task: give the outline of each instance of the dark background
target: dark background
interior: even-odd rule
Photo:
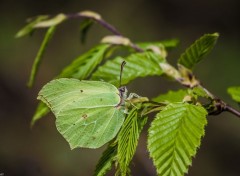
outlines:
[[[32,63],[43,37],[44,30],[37,32],[31,37],[26,37],[19,39],[14,38],[15,34],[24,24],[26,18],[41,14],[73,13],[85,10],[92,10],[101,14],[105,20],[112,24],[126,36],[136,42],[141,41],[155,41],[172,38],[178,38],[181,42],[178,48],[169,53],[169,62],[174,63],[181,52],[196,39],[206,33],[220,32],[220,38],[217,45],[212,52],[195,70],[196,75],[208,89],[228,102],[238,108],[230,99],[226,92],[227,86],[240,85],[239,76],[240,36],[239,32],[240,6],[240,0],[206,0],[192,1],[182,0],[154,1],[146,0],[118,1],[114,0],[108,1],[95,1],[91,0],[85,1],[64,0],[52,1],[36,1],[24,0],[20,1],[2,0],[0,4],[0,107],[0,172],[7,176],[14,175],[43,175],[74,176],[78,175],[85,176],[91,175],[104,147],[98,150],[78,149],[71,151],[67,143],[56,130],[52,113],[41,120],[31,130],[29,125],[37,103],[36,96],[41,86],[58,74],[61,69],[73,59],[96,43],[105,35],[109,33],[100,26],[95,25],[89,34],[87,43],[84,47],[79,41],[79,21],[75,20],[64,23],[59,27],[50,44],[45,55],[33,89],[27,89],[26,84]],[[209,116],[209,122],[206,128],[206,134],[190,169],[188,175],[195,176],[240,176],[240,119],[228,113],[224,113],[217,117]],[[159,78],[150,78],[138,79],[128,86],[130,91],[145,96],[153,97],[170,89],[176,89],[180,88],[179,84]],[[145,133],[142,135],[138,149],[132,165],[133,175],[157,175],[146,150],[146,128]]]

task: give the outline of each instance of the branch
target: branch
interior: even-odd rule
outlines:
[[[199,85],[207,94],[213,101],[214,109],[216,109],[208,114],[211,115],[217,115],[225,111],[227,111],[240,118],[240,112],[232,107],[222,100],[218,98],[209,91],[204,87],[201,85]]]
[[[192,72],[192,71],[188,69],[181,65],[178,65],[178,69],[177,69],[168,63],[160,63],[160,66],[164,73],[170,77],[174,79],[179,83],[185,87],[190,88],[198,87],[202,89],[207,95],[211,100],[211,104],[206,108],[208,111],[210,116],[211,115],[217,115],[225,111],[227,111],[235,115],[240,118],[240,112],[232,107],[228,105],[222,100],[217,97],[202,85]]]
[[[201,85],[199,80],[197,80],[198,85],[197,86],[203,89],[208,96],[210,99],[211,97],[213,107],[211,109],[209,112],[209,115],[218,115],[223,112],[226,111],[231,113],[236,116],[240,118],[240,111],[237,110],[232,107],[225,102],[221,99],[217,97],[212,93],[204,87]],[[196,79],[194,75],[190,75],[192,76]],[[185,84],[184,86],[186,86]]]
[[[227,111],[231,113],[240,118],[240,112],[232,107],[228,105],[222,100],[218,98],[200,84],[200,82],[195,76],[192,72],[188,72],[189,71],[184,69],[186,68],[179,68],[179,70],[175,69],[174,67],[167,63],[163,63],[165,64],[160,65],[160,66],[164,71],[167,75],[173,78],[182,85],[189,88],[192,88],[197,86],[202,88],[210,98],[211,98],[213,107],[209,111],[209,115],[217,115],[225,111]],[[68,14],[67,16],[69,19],[74,18],[86,18],[91,19],[95,21],[115,35],[120,36],[125,38],[116,28],[107,22],[98,14],[94,12],[88,11],[87,11],[75,14]],[[138,52],[143,52],[145,51],[136,45],[136,44],[132,43],[130,46],[135,50]],[[187,72],[189,73],[184,75],[182,75],[183,72]]]
[[[68,19],[75,18],[86,18],[91,19],[95,21],[108,30],[115,35],[126,38],[115,28],[115,27],[107,22],[103,19],[102,18],[99,14],[98,14],[94,12],[87,11],[83,12],[75,14],[68,14],[66,15]],[[137,46],[137,45],[133,43],[130,45],[135,51],[140,52],[144,52],[144,50]]]
[[[240,112],[228,105],[226,105],[224,109],[224,110],[229,112],[240,118]]]

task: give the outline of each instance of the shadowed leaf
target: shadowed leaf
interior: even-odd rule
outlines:
[[[116,140],[115,142],[109,144],[109,145],[105,151],[103,152],[101,157],[97,164],[95,169],[94,176],[103,176],[107,173],[106,172],[110,170],[112,166],[112,162],[113,163],[115,159],[116,161],[117,151],[117,144]]]
[[[189,69],[192,69],[197,63],[201,61],[203,57],[209,53],[213,48],[214,47],[219,36],[219,34],[218,33],[215,33],[211,34],[206,34],[199,39],[194,42],[190,47],[185,50],[185,51],[180,57],[178,61],[178,63],[184,66]]]
[[[38,70],[40,64],[41,58],[42,60],[43,54],[44,54],[48,44],[52,37],[55,31],[56,27],[54,26],[52,27],[50,27],[47,31],[44,38],[42,43],[39,49],[36,57],[35,57],[33,65],[31,71],[30,77],[28,83],[27,82],[28,87],[32,87]]]
[[[22,37],[31,33],[35,30],[34,26],[38,23],[48,18],[48,16],[46,15],[40,15],[42,16],[38,16],[32,20],[24,27],[19,31],[18,32],[15,36],[17,38]]]

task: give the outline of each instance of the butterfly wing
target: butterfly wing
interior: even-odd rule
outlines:
[[[115,137],[121,126],[124,120],[124,113],[122,108],[118,106],[121,101],[118,89],[114,86],[106,82],[92,81],[81,81],[74,79],[61,78],[52,81],[44,86],[37,97],[49,106],[56,117],[56,125],[58,130],[69,143],[72,150],[73,149],[78,147],[95,148],[100,147]]]

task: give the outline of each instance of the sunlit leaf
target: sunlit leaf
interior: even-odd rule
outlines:
[[[234,101],[239,102],[240,102],[240,87],[234,86],[236,87],[229,87],[227,90],[227,91],[231,96]]]
[[[123,176],[128,175],[129,167],[129,165],[135,153],[139,138],[140,133],[142,129],[146,122],[146,118],[144,117],[138,117],[138,111],[135,107],[128,115],[119,133],[117,138],[118,142],[118,147],[117,154],[120,171],[121,175]]]
[[[92,79],[95,80],[103,80],[107,82],[109,82],[115,85],[119,86],[119,77],[120,67],[119,67],[124,60],[126,61],[126,65],[125,65],[122,77],[122,83],[125,84],[129,83],[130,81],[135,79],[139,77],[144,77],[149,76],[160,75],[163,73],[159,65],[159,63],[164,62],[166,61],[160,56],[151,52],[145,52],[143,53],[138,53],[132,54],[129,56],[123,59],[122,57],[118,57],[112,60],[107,61],[104,65],[99,67],[97,71],[92,75]]]
[[[150,46],[156,46],[160,48],[165,47],[163,48],[169,49],[174,48],[179,44],[179,40],[175,39],[170,39],[172,40],[166,40],[154,42],[142,42],[136,43],[138,46],[144,49],[146,49]]]
[[[192,162],[192,157],[196,155],[197,148],[200,146],[200,142],[201,138],[204,134],[204,128],[207,123],[206,119],[207,111],[203,107],[185,103],[175,103],[167,105],[165,109],[158,113],[152,123],[149,129],[148,144],[148,148],[149,150],[158,174],[165,176],[171,175],[182,176],[187,173],[188,169]]]
[[[192,90],[193,93],[199,97],[209,98],[209,96],[206,92],[202,87],[194,87]]]
[[[81,79],[79,80],[88,78],[93,71],[101,62],[104,58],[104,56],[107,50],[111,46],[108,44],[101,44],[92,48],[92,49],[85,53],[79,56],[78,58],[74,59],[72,63],[66,67],[64,69],[59,76],[60,77],[70,77],[79,79]]]
[[[197,63],[201,61],[203,57],[209,53],[215,45],[219,35],[218,33],[215,33],[211,34],[206,34],[199,39],[194,42],[190,47],[185,50],[185,51],[180,57],[178,61],[178,63],[184,66],[189,69],[192,69]]]
[[[153,101],[160,102],[171,103],[178,102],[182,102],[184,98],[187,94],[187,90],[180,89],[180,90],[175,91],[171,91],[171,90],[164,94],[160,94],[160,95],[154,98],[153,97]]]

